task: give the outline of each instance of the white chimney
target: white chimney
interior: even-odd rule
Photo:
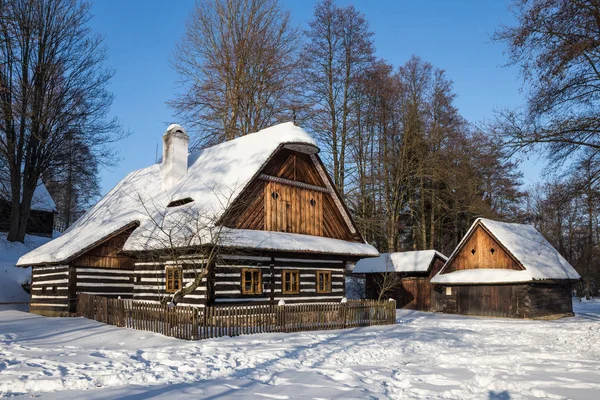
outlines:
[[[169,190],[187,173],[188,159],[188,149],[189,137],[183,127],[177,124],[172,124],[167,129],[163,137],[162,175],[163,174],[162,186],[164,190]]]

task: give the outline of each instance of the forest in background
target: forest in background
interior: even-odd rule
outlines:
[[[290,119],[316,137],[322,150],[321,155],[366,240],[383,252],[434,248],[449,255],[477,216],[533,224],[573,265],[584,278],[578,289],[581,295],[596,295],[600,284],[599,259],[598,161],[600,122],[597,103],[600,84],[600,6],[597,0],[516,0],[511,4],[518,24],[497,30],[492,39],[506,44],[508,63],[521,68],[525,97],[521,108],[498,110],[491,121],[467,121],[456,107],[452,79],[443,69],[413,54],[400,66],[375,57],[376,44],[366,16],[353,6],[341,6],[330,0],[319,1],[305,30],[296,27],[277,0],[198,0],[188,19],[184,35],[171,57],[184,89],[168,102],[190,133],[197,149],[250,133]],[[10,240],[23,240],[31,193],[41,178],[57,203],[59,229],[67,228],[99,196],[99,168],[114,161],[113,143],[124,136],[118,121],[106,118],[113,98],[105,87],[115,72],[103,66],[107,55],[101,39],[86,26],[91,16],[89,3],[73,0],[0,0],[0,173],[5,170],[20,201],[14,202]],[[547,169],[543,183],[525,189],[516,159],[538,152],[543,153]]]

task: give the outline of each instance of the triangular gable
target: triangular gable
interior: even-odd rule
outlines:
[[[523,265],[506,247],[496,236],[479,221],[476,221],[462,240],[439,273],[440,274],[445,274],[460,270],[473,269],[497,269],[526,270]]]
[[[353,241],[363,241],[349,213],[332,184],[317,154],[308,154],[286,146],[277,150],[226,213],[221,222],[226,226],[239,229],[265,230],[307,234]]]

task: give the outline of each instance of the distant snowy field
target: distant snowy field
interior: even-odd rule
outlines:
[[[600,399],[600,302],[576,302],[577,317],[553,321],[528,321],[475,318],[399,310],[397,325],[290,334],[265,334],[191,342],[177,340],[146,332],[112,327],[81,318],[46,318],[17,311],[0,311],[0,396],[47,399],[84,398],[90,399],[187,398],[268,398],[272,399],[375,398],[428,398],[495,399],[547,398]]]

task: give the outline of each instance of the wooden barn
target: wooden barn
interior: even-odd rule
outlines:
[[[54,224],[54,219],[56,211],[56,206],[52,198],[44,184],[40,181],[34,192],[31,207],[29,218],[26,227],[26,233],[31,235],[51,237],[53,232]],[[10,228],[10,221],[12,209],[11,202],[12,197],[11,195],[10,180],[6,171],[0,168],[0,232],[8,232]]]
[[[447,259],[444,255],[434,250],[426,250],[422,251],[413,251],[389,253],[383,253],[379,257],[362,259],[356,265],[352,273],[356,276],[365,275],[365,294],[367,299],[378,299],[384,279],[385,274],[392,274],[396,276],[392,279],[393,287],[384,297],[396,299],[396,307],[426,311],[431,311],[432,286],[429,280],[440,271]]]
[[[555,318],[572,315],[572,303],[571,284],[580,279],[579,274],[535,228],[529,225],[507,223],[485,219],[478,219],[474,223],[439,273],[431,281],[434,285],[434,300],[436,309],[443,312],[483,316],[526,318]]]
[[[163,158],[157,164],[130,173],[80,219],[58,238],[22,257],[17,265],[33,267],[31,311],[48,315],[60,315],[74,311],[78,292],[163,303],[183,287],[187,287],[201,273],[202,283],[178,304],[202,307],[214,304],[267,304],[307,302],[339,302],[345,296],[345,269],[363,257],[378,256],[376,249],[365,243],[318,156],[318,145],[305,131],[291,123],[285,123],[188,155],[188,134],[178,125],[171,125],[163,136]]]

